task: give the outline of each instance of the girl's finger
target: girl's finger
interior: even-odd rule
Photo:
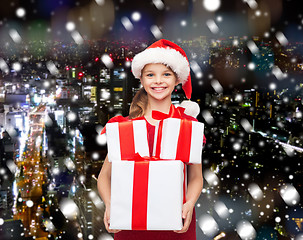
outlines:
[[[186,232],[188,230],[191,220],[191,216],[188,215],[190,215],[190,211],[189,213],[188,211],[184,222],[184,227],[183,227],[185,230]]]
[[[189,225],[191,221],[191,217],[190,215],[189,217],[190,213],[188,210],[186,216],[184,213],[183,218],[185,218],[183,228],[180,230],[175,231],[173,232],[179,233],[183,233],[187,231],[189,227]]]

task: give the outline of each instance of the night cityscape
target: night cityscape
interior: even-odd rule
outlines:
[[[201,195],[196,204],[197,239],[286,239],[303,240],[302,174],[303,144],[303,37],[303,13],[298,0],[261,1],[249,0],[224,2],[218,1],[165,1],[87,0],[75,1],[65,0],[49,2],[36,0],[16,1],[5,1],[6,10],[0,9],[0,230],[0,239],[72,239],[87,239],[110,240],[114,235],[107,233],[103,223],[104,205],[97,191],[97,178],[107,153],[106,137],[99,134],[109,119],[117,115],[127,116],[132,98],[140,87],[140,80],[134,78],[130,68],[133,57],[159,38],[166,38],[180,45],[186,52],[190,63],[193,89],[192,100],[198,103],[201,111],[196,119],[205,124],[206,143],[202,154],[204,185]],[[173,104],[178,105],[186,98],[179,84],[171,95]]]

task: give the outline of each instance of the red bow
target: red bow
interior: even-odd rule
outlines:
[[[182,117],[182,113],[184,113],[185,109],[181,107],[175,108],[174,105],[171,105],[169,113],[167,114],[164,113],[159,111],[152,111],[152,118],[158,120],[163,120],[167,118],[177,118],[181,119]]]
[[[126,159],[129,161],[136,161],[134,162],[142,161],[155,161],[160,160],[160,158],[152,156],[153,157],[146,156],[142,157],[139,153],[135,153],[134,158],[130,159]]]

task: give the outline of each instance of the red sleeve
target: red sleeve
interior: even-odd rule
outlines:
[[[106,123],[121,122],[128,121],[128,117],[124,117],[120,115],[118,116],[113,117]],[[102,129],[101,134],[101,135],[105,133],[106,133],[106,126]]]
[[[189,120],[194,121],[199,121],[197,119],[191,116],[187,115],[184,113],[182,113],[182,117]],[[203,137],[203,147],[206,143],[206,138],[204,134]]]

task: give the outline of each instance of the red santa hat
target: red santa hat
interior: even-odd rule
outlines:
[[[146,64],[155,63],[160,63],[164,64],[172,69],[176,74],[181,84],[187,98],[190,99],[191,97],[192,89],[190,71],[190,67],[188,59],[184,51],[181,47],[174,43],[165,39],[161,39],[152,44],[148,48],[136,55],[133,59],[131,67],[132,68],[132,72],[136,78],[140,78],[142,70]]]

